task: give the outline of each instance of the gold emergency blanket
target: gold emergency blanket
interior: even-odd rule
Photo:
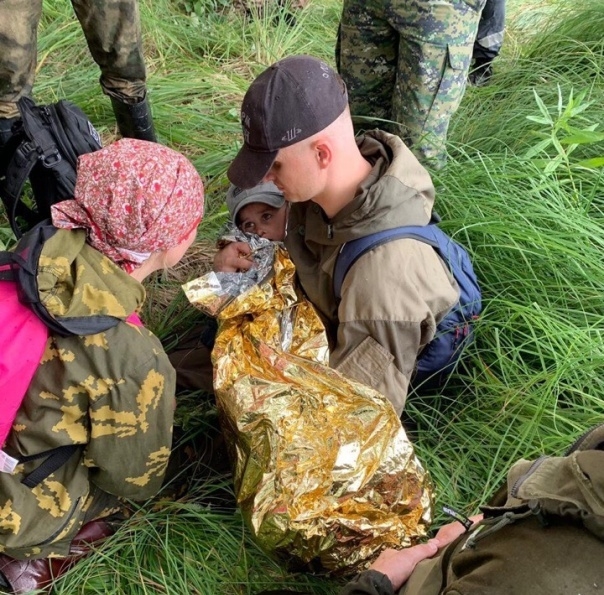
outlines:
[[[248,525],[261,547],[297,567],[308,565],[347,574],[364,568],[384,547],[407,547],[424,535],[431,520],[431,485],[389,401],[376,391],[347,379],[328,366],[328,350],[323,326],[310,303],[296,294],[294,283],[295,269],[285,250],[271,243],[274,254],[274,275],[235,298],[224,295],[218,275],[210,273],[183,286],[188,299],[199,308],[218,317],[219,328],[213,353],[215,392],[223,429],[232,456],[236,497]]]

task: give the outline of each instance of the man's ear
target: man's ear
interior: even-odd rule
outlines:
[[[313,147],[313,151],[321,169],[325,169],[331,162],[333,157],[333,150],[330,144],[327,140],[317,140]]]

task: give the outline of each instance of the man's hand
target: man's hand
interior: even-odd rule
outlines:
[[[439,549],[445,547],[451,543],[466,531],[463,525],[457,521],[452,522],[441,527],[434,538],[438,543]],[[469,518],[473,523],[474,525],[479,522],[483,517],[482,513]]]
[[[253,265],[251,258],[251,250],[249,245],[244,242],[234,242],[226,245],[215,254],[213,264],[213,270],[217,272],[239,272],[249,270]]]
[[[425,559],[432,557],[437,553],[439,547],[439,543],[433,539],[424,544],[417,545],[403,550],[385,549],[378,557],[371,566],[370,569],[380,572],[388,577],[392,584],[394,591],[397,591],[409,578],[418,563]]]
[[[451,543],[466,531],[460,522],[454,522],[441,527],[434,538],[425,543],[401,550],[387,549],[382,552],[371,566],[371,569],[386,575],[392,583],[395,592],[408,580],[418,563],[435,555],[438,551]],[[474,524],[480,521],[484,515],[480,514],[469,518]]]

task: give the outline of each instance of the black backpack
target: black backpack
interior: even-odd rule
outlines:
[[[73,197],[75,186],[78,156],[102,148],[100,136],[82,110],[70,101],[62,100],[54,104],[38,106],[28,97],[23,97],[17,103],[22,117],[13,127],[13,134],[0,152],[0,194],[6,210],[7,217],[13,230],[18,237],[38,223],[49,218],[51,205],[59,201]],[[32,196],[31,205],[23,201],[26,182],[28,178],[31,185]]]

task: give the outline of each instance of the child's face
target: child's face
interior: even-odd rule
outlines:
[[[240,229],[247,233],[254,233],[261,237],[276,241],[283,241],[285,237],[286,227],[286,204],[279,208],[276,208],[260,202],[254,202],[244,206],[239,212],[237,216],[237,224]]]

